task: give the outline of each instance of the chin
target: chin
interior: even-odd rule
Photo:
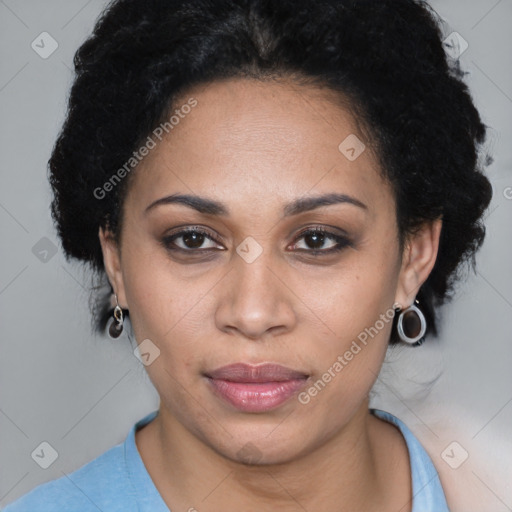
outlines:
[[[268,465],[285,464],[303,456],[308,450],[308,444],[304,438],[297,437],[283,429],[279,436],[274,436],[276,426],[267,431],[273,433],[267,435],[266,430],[259,429],[257,436],[252,432],[247,432],[242,435],[238,429],[236,438],[226,437],[221,445],[214,443],[212,447],[222,456],[234,462],[250,466],[261,466]]]

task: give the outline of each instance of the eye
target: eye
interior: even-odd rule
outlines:
[[[309,253],[313,255],[328,254],[340,251],[346,247],[352,246],[350,240],[344,236],[328,231],[322,227],[316,227],[314,228],[310,228],[304,231],[298,236],[297,240],[304,240],[306,247],[302,248],[297,246],[301,244],[295,244],[292,248],[300,251]]]
[[[163,245],[169,250],[179,250],[185,252],[199,252],[208,251],[217,248],[218,243],[213,236],[203,229],[199,227],[192,227],[170,235],[165,237],[162,241]],[[211,243],[210,245],[205,247],[204,244],[208,239]],[[179,244],[175,242],[179,240]]]

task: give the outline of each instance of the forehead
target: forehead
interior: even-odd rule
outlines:
[[[381,177],[376,159],[369,148],[369,142],[359,128],[358,122],[333,91],[316,87],[302,86],[287,82],[259,81],[244,79],[230,79],[192,88],[175,103],[173,114],[178,110],[181,115],[174,118],[173,128],[160,141],[155,139],[156,145],[137,168],[132,186],[137,192],[137,200],[148,204],[166,194],[181,193],[206,195],[233,204],[257,205],[260,201],[282,203],[310,193],[340,192],[356,196],[363,202],[374,202],[390,191]],[[190,103],[192,97],[197,103],[193,108],[181,110],[180,106]]]

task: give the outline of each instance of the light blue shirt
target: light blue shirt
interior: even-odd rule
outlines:
[[[41,484],[6,507],[2,512],[170,512],[159,493],[144,465],[135,443],[135,431],[156,417],[158,410],[150,413],[133,425],[124,442],[113,447],[95,459],[66,476]],[[404,423],[389,413],[375,409],[370,409],[374,415],[397,426],[404,436],[409,451],[412,474],[413,512],[449,512],[442,487],[437,473],[430,458],[421,445]]]

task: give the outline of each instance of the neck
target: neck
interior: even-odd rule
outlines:
[[[145,464],[163,499],[172,510],[197,510],[202,512],[212,510],[278,510],[286,512],[300,510],[385,510],[384,502],[389,501],[389,476],[380,461],[389,457],[390,452],[382,446],[383,423],[368,412],[368,400],[365,400],[348,424],[307,454],[283,464],[247,465],[226,458],[189,431],[161,406],[157,418],[147,426],[154,430],[146,432],[146,441],[139,443],[146,454]],[[388,430],[383,437],[390,439]]]

